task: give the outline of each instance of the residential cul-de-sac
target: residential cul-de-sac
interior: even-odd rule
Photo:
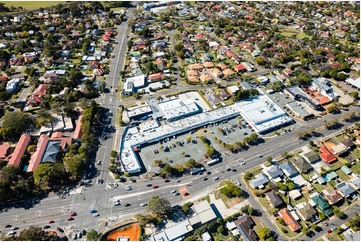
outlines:
[[[360,128],[359,93],[360,89],[359,2],[288,2],[156,1],[116,2],[103,1],[78,2],[0,2],[0,240],[109,240],[151,241],[200,240],[206,241],[263,240],[360,240],[359,196],[360,184]]]

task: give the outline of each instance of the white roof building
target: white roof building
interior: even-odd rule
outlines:
[[[262,95],[255,97],[235,103],[239,106],[241,114],[252,127],[256,132],[260,133],[264,132],[269,131],[279,126],[284,125],[292,121],[292,119],[275,103],[266,95]]]

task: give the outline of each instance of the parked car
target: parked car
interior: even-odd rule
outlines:
[[[151,187],[153,185],[149,183],[148,182],[147,187]]]
[[[92,209],[94,210],[89,210],[89,213],[96,213],[98,211],[96,210]]]
[[[94,217],[98,217],[101,216],[97,213],[96,213],[92,216]]]
[[[76,212],[72,212],[71,211],[70,216],[76,216],[78,214]]]
[[[72,217],[68,217],[66,220],[68,221],[72,221],[74,219]]]
[[[49,220],[49,222],[50,224],[56,222],[53,220]]]
[[[218,177],[214,177],[213,180],[218,180],[220,178]]]
[[[147,206],[147,203],[143,203],[139,205],[142,207]]]
[[[132,205],[128,203],[127,203],[123,205],[126,207],[128,207]]]
[[[57,230],[63,233],[64,233],[64,231],[61,227],[57,227]]]
[[[101,165],[102,161],[100,160],[98,160],[97,163],[97,165]]]
[[[153,189],[156,189],[160,187],[156,185],[155,185],[154,184]]]
[[[6,227],[4,228],[9,228],[13,226],[9,224],[4,226]]]
[[[6,234],[8,235],[15,235],[16,233],[16,231],[11,231]]]
[[[44,224],[43,229],[47,229],[51,227],[52,226],[46,225],[45,226]]]

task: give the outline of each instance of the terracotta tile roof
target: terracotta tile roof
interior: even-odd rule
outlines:
[[[77,121],[75,130],[73,135],[73,139],[80,139],[82,135],[83,132],[82,132],[81,128],[83,115],[80,115]]]
[[[321,153],[320,155],[321,159],[328,163],[331,163],[337,160],[337,158],[330,152],[329,152],[325,146],[322,146],[320,149]]]
[[[49,139],[45,134],[41,135],[38,141],[37,148],[35,152],[32,155],[30,159],[29,164],[27,171],[28,172],[34,172],[37,168],[40,163],[46,149]]]
[[[288,208],[283,208],[285,209],[281,209],[279,212],[280,215],[284,221],[293,232],[300,230],[302,227],[291,214],[287,209]]]
[[[0,159],[4,159],[7,155],[7,153],[10,147],[10,144],[7,142],[0,145]]]
[[[21,160],[22,157],[25,152],[28,145],[30,143],[31,137],[29,134],[22,134],[18,143],[17,144],[15,149],[10,160],[9,161],[8,166],[11,165],[18,167],[20,166]]]

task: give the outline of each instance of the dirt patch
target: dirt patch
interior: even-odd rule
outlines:
[[[126,237],[130,238],[127,240],[132,241],[138,241],[139,239],[140,233],[139,235],[140,229],[140,227],[138,223],[133,223],[135,224],[128,225],[115,230],[108,235],[106,239],[108,241],[117,241],[117,238],[120,237]]]

